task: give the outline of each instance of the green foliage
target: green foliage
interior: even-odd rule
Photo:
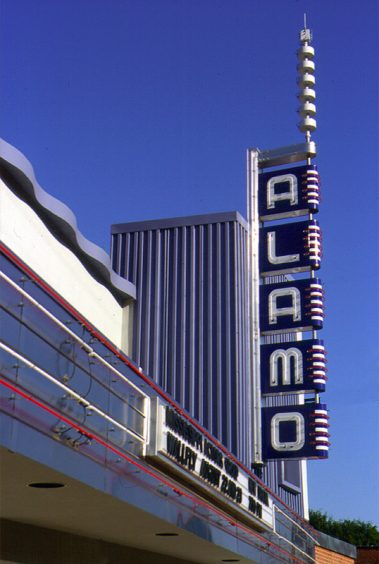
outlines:
[[[316,529],[331,536],[357,546],[379,546],[379,532],[376,526],[371,523],[358,520],[336,520],[321,511],[316,511],[310,510],[310,524]]]

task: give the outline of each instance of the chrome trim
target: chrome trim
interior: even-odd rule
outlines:
[[[270,150],[261,150],[257,148],[248,150],[251,152],[256,152],[258,155],[258,167],[261,169],[284,164],[288,164],[303,161],[309,158],[313,158],[317,155],[316,145],[314,141],[287,146]]]

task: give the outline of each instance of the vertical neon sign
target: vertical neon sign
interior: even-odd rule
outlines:
[[[305,134],[305,143],[268,151],[248,150],[248,218],[250,226],[250,258],[249,269],[251,284],[250,316],[252,331],[252,345],[251,358],[253,378],[253,426],[254,430],[253,459],[257,465],[268,459],[305,458],[326,458],[328,453],[328,418],[326,406],[320,403],[319,393],[325,391],[326,375],[326,356],[323,341],[318,338],[318,331],[323,327],[324,309],[324,294],[321,280],[314,275],[320,267],[322,254],[320,226],[314,216],[319,210],[319,175],[312,160],[316,155],[316,147],[310,136],[316,128],[314,49],[311,45],[312,35],[306,24],[300,34],[300,45],[298,56],[300,115],[299,130]],[[295,406],[262,407],[262,397],[297,393],[298,401]],[[304,161],[302,165],[284,169],[278,167]],[[305,393],[314,395],[304,404]],[[309,333],[309,338],[301,341],[303,333]],[[308,216],[306,220],[298,220],[304,216]]]

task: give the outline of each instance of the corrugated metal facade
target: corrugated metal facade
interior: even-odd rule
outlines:
[[[247,260],[248,224],[237,211],[214,214],[116,225],[112,226],[112,258],[114,270],[137,286],[137,299],[134,312],[133,360],[183,407],[246,465],[250,468],[252,443],[251,428],[251,379],[249,342]],[[263,474],[264,481],[298,512],[302,513],[302,497],[279,489],[278,462],[269,463]],[[274,400],[267,399],[267,406]]]
[[[247,224],[237,212],[113,226],[112,258],[114,270],[137,285],[137,300],[134,313],[133,359],[184,408],[228,448],[243,460],[248,458],[247,448],[250,444],[250,385],[247,376],[248,355],[244,343],[247,327],[246,264]]]

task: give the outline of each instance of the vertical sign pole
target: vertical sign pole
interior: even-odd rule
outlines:
[[[313,340],[318,338],[318,334],[316,329],[312,329],[312,336]],[[307,131],[306,134],[306,141],[309,143],[311,139],[311,135],[309,131]],[[316,391],[315,397],[316,403],[320,403],[320,400],[319,395]],[[311,166],[311,162],[312,162],[310,157],[308,157],[307,160],[307,164]],[[312,278],[315,276],[315,271],[313,270],[312,269],[310,273]],[[313,214],[309,212],[309,219],[312,220],[313,218]]]
[[[259,226],[258,203],[258,158],[259,152],[255,149],[249,149],[247,155],[248,166],[247,169],[247,205],[249,229],[248,259],[249,261],[249,311],[251,338],[251,354],[252,402],[253,411],[252,415],[253,431],[253,464],[262,464],[262,449],[261,400],[260,359],[260,334],[259,311],[259,283],[260,279],[259,274]]]
[[[304,29],[300,33],[300,45],[306,48],[310,45],[312,39],[312,35],[311,31],[307,28],[306,23],[306,14],[304,14]],[[309,123],[308,126],[305,122],[300,128],[305,134],[307,144],[311,142],[311,131],[316,128],[316,121],[311,119],[314,123]],[[312,339],[317,339],[317,330],[313,329],[312,334]],[[309,120],[310,116],[306,112],[306,101],[304,104],[303,112]],[[308,69],[302,71],[300,68],[300,74],[313,71]],[[316,393],[316,403],[319,403],[319,395],[320,394]],[[310,165],[311,163],[311,159],[309,156],[307,159],[307,164]],[[311,212],[308,219],[313,220],[313,214]],[[315,274],[313,270],[311,272],[311,277],[314,277]],[[313,57],[314,51],[309,53],[310,56]],[[316,109],[314,106],[313,110],[315,115]]]

